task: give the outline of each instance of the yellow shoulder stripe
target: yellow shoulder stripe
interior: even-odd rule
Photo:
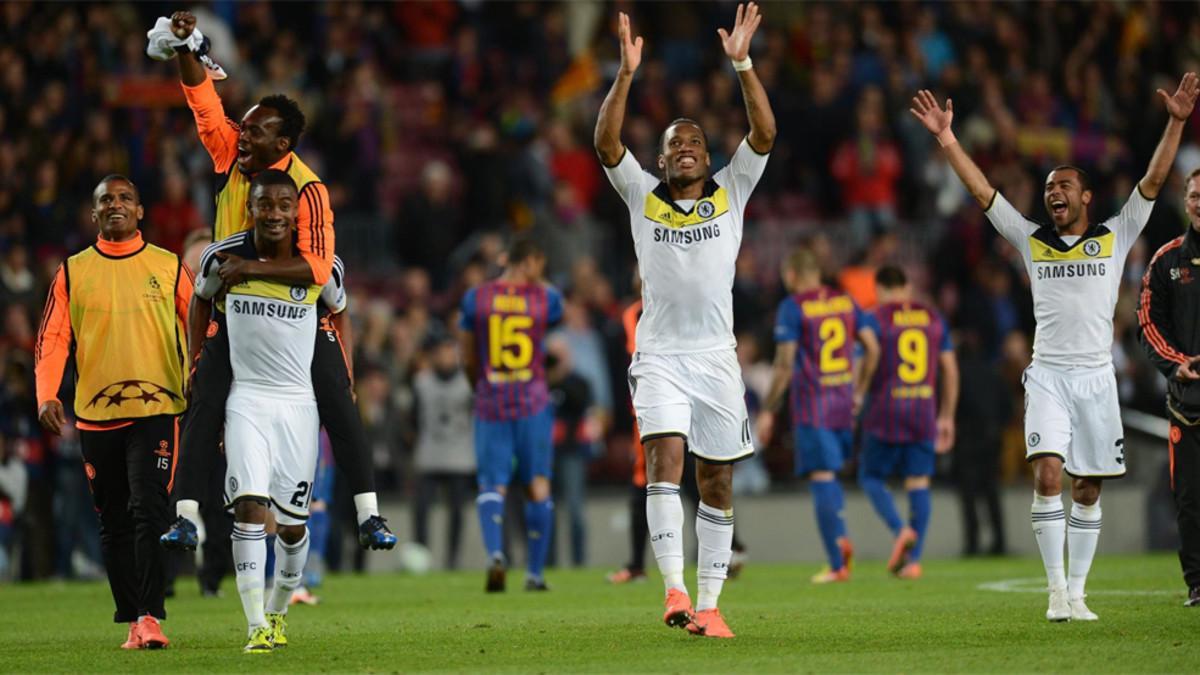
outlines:
[[[704,223],[728,212],[729,208],[727,192],[724,187],[719,187],[712,195],[696,201],[691,212],[686,214],[678,211],[670,203],[663,200],[652,192],[648,193],[645,200],[644,214],[646,218],[667,227],[676,229]]]

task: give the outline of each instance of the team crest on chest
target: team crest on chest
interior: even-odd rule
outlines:
[[[292,286],[290,290],[290,297],[297,302],[302,302],[307,298],[308,290],[306,287],[300,286]]]
[[[696,214],[705,219],[712,217],[715,211],[715,207],[711,201],[707,200],[702,200],[696,204]]]
[[[1083,252],[1090,257],[1095,257],[1099,255],[1102,249],[1100,242],[1093,239],[1085,242],[1083,248]]]

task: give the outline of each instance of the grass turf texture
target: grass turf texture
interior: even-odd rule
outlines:
[[[290,646],[268,655],[244,655],[245,623],[232,579],[226,581],[224,599],[202,599],[191,578],[179,580],[180,597],[169,601],[165,629],[173,645],[161,652],[119,650],[126,628],[108,622],[113,608],[106,584],[42,584],[0,587],[0,672],[342,671],[567,672],[921,672],[925,671],[1086,672],[1193,672],[1200,660],[1200,608],[1182,608],[1184,595],[1175,556],[1098,557],[1089,584],[1089,604],[1101,621],[1052,624],[1044,620],[1045,593],[981,591],[980,584],[1021,579],[1016,589],[1038,589],[1042,566],[1035,560],[928,561],[923,580],[912,582],[888,578],[881,563],[857,564],[852,583],[816,587],[808,583],[813,566],[750,564],[739,579],[726,584],[721,608],[738,637],[733,640],[700,639],[661,624],[661,587],[659,581],[615,587],[604,584],[600,571],[550,571],[551,593],[524,593],[521,572],[510,573],[507,594],[484,595],[482,573],[332,577],[320,590],[320,607],[293,607],[289,619]]]

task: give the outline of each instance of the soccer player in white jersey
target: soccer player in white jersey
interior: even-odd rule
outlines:
[[[284,260],[296,255],[293,234],[298,208],[298,194],[293,180],[283,171],[267,170],[254,176],[247,205],[255,227],[209,246],[203,255],[194,293],[202,300],[217,299],[218,309],[224,312],[228,329],[233,383],[226,405],[225,442],[227,469],[225,481],[226,502],[234,510],[233,551],[238,589],[249,626],[248,653],[268,652],[287,643],[285,618],[292,592],[298,587],[310,545],[306,524],[317,459],[319,421],[311,377],[318,297],[336,314],[346,305],[340,274],[335,273],[324,287],[294,285],[262,279],[248,279],[225,288],[219,274],[220,259],[227,254],[249,259]],[[264,593],[267,551],[265,525],[270,508],[277,522],[275,581],[269,597]]]
[[[1111,353],[1113,334],[1112,320],[1125,258],[1149,218],[1155,200],[1168,177],[1186,121],[1193,111],[1200,82],[1194,73],[1186,73],[1174,94],[1157,90],[1169,116],[1166,128],[1145,173],[1119,213],[1098,225],[1089,220],[1087,209],[1093,196],[1086,173],[1073,166],[1060,166],[1051,171],[1044,185],[1044,201],[1051,225],[1043,225],[1023,217],[990,183],[958,143],[952,131],[952,100],[943,109],[928,89],[913,98],[912,112],[937,139],[948,161],[999,233],[1022,254],[1030,280],[1036,321],[1033,361],[1023,377],[1026,394],[1025,431],[1028,461],[1033,463],[1035,488],[1031,519],[1048,578],[1049,606],[1046,615],[1050,621],[1097,620],[1084,601],[1085,582],[1096,549],[1101,523],[1100,494],[1103,480],[1124,476],[1123,432]],[[1072,507],[1068,523],[1061,499],[1063,467],[1072,479]],[[1069,570],[1064,570],[1064,538],[1069,555]]]
[[[652,547],[666,585],[664,622],[707,637],[734,637],[716,606],[731,556],[733,521],[731,486],[732,464],[753,454],[741,375],[735,352],[731,293],[735,263],[743,232],[743,209],[764,169],[775,138],[775,121],[764,89],[754,71],[748,54],[752,37],[762,18],[755,3],[738,6],[733,31],[717,30],[725,53],[731,60],[741,86],[751,130],[726,167],[711,176],[706,135],[694,120],[675,119],[662,134],[657,162],[661,177],[646,173],[620,140],[628,93],[642,54],[643,38],[633,38],[628,15],[619,14],[621,67],[600,111],[593,141],[608,178],[629,207],[631,231],[641,274],[644,308],[636,333],[637,351],[628,372],[633,402],[647,457],[647,517]],[[679,493],[685,450],[695,455],[700,496],[696,522],[698,546],[698,596],[694,611],[685,585],[682,534],[684,518]]]

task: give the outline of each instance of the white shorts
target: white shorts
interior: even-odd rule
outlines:
[[[307,520],[318,454],[319,415],[314,401],[294,402],[235,393],[230,394],[226,404],[225,445],[227,468],[224,488],[228,509],[240,499],[253,498],[268,500],[276,515],[276,521],[283,525],[303,525]]]
[[[1111,365],[1089,369],[1062,370],[1036,363],[1027,368],[1023,377],[1025,392],[1025,430],[1028,460],[1049,455],[1062,457],[1067,473],[1075,477],[1098,478],[1117,478],[1125,475],[1124,441],[1115,373]]]
[[[745,400],[745,389],[735,351],[731,349],[704,353],[669,355],[636,353],[629,369],[629,385],[642,441],[673,435],[683,436],[691,453],[711,462],[733,462],[750,456],[754,452]]]

